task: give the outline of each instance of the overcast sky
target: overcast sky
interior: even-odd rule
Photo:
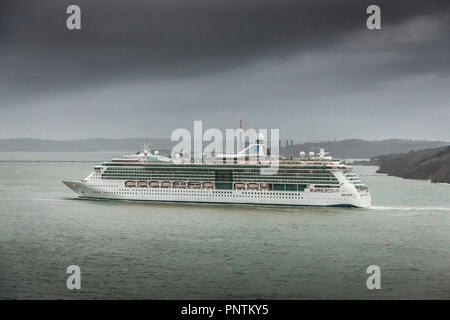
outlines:
[[[237,127],[239,114],[244,114],[246,127],[265,128],[279,128],[281,137],[299,140],[326,140],[352,138],[376,139],[397,138],[450,140],[450,0],[367,1],[363,0],[106,0],[47,0],[43,1],[1,0],[0,5],[0,138],[31,137],[35,138],[68,139],[99,137],[123,138],[128,137],[168,137],[175,128],[192,128],[194,120],[203,120],[205,128],[213,127],[222,129]],[[69,31],[66,27],[66,7],[71,4],[79,4],[82,12],[82,31]],[[382,30],[366,29],[366,7],[377,3],[381,8]]]

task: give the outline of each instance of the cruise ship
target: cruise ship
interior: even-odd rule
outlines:
[[[61,181],[82,198],[91,199],[106,199],[163,202],[265,205],[282,206],[313,206],[370,207],[371,199],[368,188],[353,171],[351,167],[339,160],[326,155],[323,148],[317,154],[301,152],[297,158],[285,159],[268,155],[265,144],[258,140],[256,144],[252,144],[235,154],[218,154],[209,159],[198,162],[188,161],[179,156],[171,158],[161,155],[156,151],[152,152],[147,148],[136,154],[122,156],[95,166],[93,172],[81,181]],[[274,166],[278,167],[275,174],[264,174],[264,169],[269,169]]]

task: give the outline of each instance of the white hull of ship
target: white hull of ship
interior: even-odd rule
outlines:
[[[244,190],[189,189],[159,188],[141,188],[137,187],[129,188],[124,187],[124,181],[120,181],[108,180],[107,184],[103,180],[101,185],[97,185],[82,181],[64,181],[62,182],[75,192],[82,198],[93,199],[168,202],[199,203],[224,204],[272,205],[275,206],[331,206],[354,207],[364,208],[371,206],[371,200],[370,193],[349,192],[332,192],[288,191]]]

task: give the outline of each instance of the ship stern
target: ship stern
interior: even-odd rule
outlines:
[[[369,192],[365,192],[363,193],[359,193],[358,195],[357,202],[354,204],[358,207],[361,208],[367,208],[371,206],[371,196]]]

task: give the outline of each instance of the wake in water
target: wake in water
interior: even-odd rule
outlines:
[[[372,206],[367,209],[374,210],[381,210],[386,211],[384,210],[393,211],[441,211],[445,211],[450,212],[450,207],[413,207],[393,206]]]
[[[73,198],[32,198],[34,199],[30,199],[28,200],[35,201],[59,201],[57,202],[61,201],[64,201],[72,199]]]
[[[446,212],[450,212],[450,207],[434,206],[414,206],[416,207],[410,206],[372,206],[364,209],[368,210],[383,211],[389,211],[412,212],[435,211]],[[87,200],[79,197],[65,197],[63,198],[34,198],[28,200],[35,201],[56,201],[79,200]],[[304,208],[321,210],[328,209],[326,210],[333,209],[337,209],[339,208],[325,207],[317,207],[311,206],[313,207],[306,207]],[[125,200],[119,199],[111,200],[105,200],[107,201],[124,201],[128,202],[131,200]],[[106,201],[103,199],[88,199],[91,201]],[[16,199],[1,199],[4,200],[18,200]],[[269,206],[271,210],[275,207]],[[351,210],[356,210],[356,208],[352,208]],[[298,207],[294,209],[299,209]],[[133,202],[133,200],[130,201]]]

